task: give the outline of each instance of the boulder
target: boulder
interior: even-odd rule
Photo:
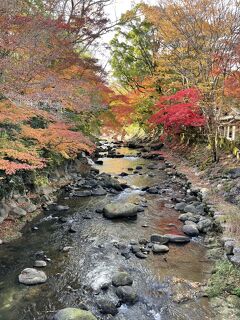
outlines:
[[[18,278],[20,283],[27,285],[32,285],[44,283],[47,281],[47,277],[45,273],[36,269],[32,268],[25,268],[21,273]]]
[[[66,308],[57,312],[53,318],[53,320],[97,320],[97,319],[91,312],[84,310],[76,308]]]
[[[198,210],[197,209],[193,204],[188,204],[190,205],[186,205],[184,209],[184,212],[188,213],[197,214],[198,214]]]
[[[119,181],[106,174],[102,174],[101,177],[102,181],[101,182],[101,186],[107,188],[111,188],[117,191],[121,191],[123,190]],[[99,182],[100,184],[100,181]]]
[[[196,226],[189,224],[191,225],[184,225],[182,229],[185,234],[189,236],[194,237],[199,235],[199,231],[197,227]]]
[[[202,204],[198,204],[196,207],[197,214],[201,215],[205,215],[206,214],[205,209],[206,211],[206,207],[205,204],[201,203]]]
[[[175,206],[175,210],[180,211],[182,211],[183,212],[186,206],[186,203],[184,202],[179,202],[181,203],[177,203]]]
[[[19,217],[23,217],[27,215],[27,214],[26,210],[23,209],[19,207],[16,207],[12,209],[11,212]]]
[[[138,212],[139,207],[136,205],[130,203],[126,203],[118,202],[117,203],[113,203],[109,204],[104,207],[104,216],[109,219],[121,218],[136,217]]]
[[[174,243],[186,243],[190,242],[190,238],[186,236],[171,234],[165,234],[165,238],[166,236],[169,240],[169,242]]]
[[[203,233],[207,233],[208,232],[212,229],[213,225],[212,221],[210,221],[212,220],[207,218],[205,219],[200,220],[197,224],[198,230]]]
[[[99,310],[102,314],[110,314],[114,316],[118,313],[117,304],[109,300],[105,299],[102,299],[97,301],[97,305]]]
[[[128,286],[132,285],[133,281],[133,280],[130,275],[126,272],[119,272],[115,274],[112,279],[112,284],[117,287],[122,286]]]
[[[138,297],[135,291],[132,287],[128,286],[123,286],[125,287],[118,287],[116,290],[116,295],[118,296],[122,303],[130,304],[134,304],[138,301]]]
[[[169,242],[169,238],[165,236],[158,234],[155,234],[151,235],[150,241],[154,243],[158,243],[163,245]]]
[[[193,218],[194,217],[192,213],[188,212],[190,213],[184,213],[180,215],[178,219],[183,222],[184,222]]]
[[[154,244],[152,249],[153,253],[159,254],[160,253],[166,253],[170,250],[169,249],[168,247],[164,245]]]

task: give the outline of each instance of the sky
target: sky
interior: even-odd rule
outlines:
[[[106,12],[110,19],[114,22],[120,18],[122,14],[129,10],[136,4],[142,2],[141,0],[113,0],[111,4],[107,7],[106,8]],[[100,62],[105,69],[105,70],[110,72],[111,68],[109,64],[110,56],[110,52],[104,48],[104,43],[109,43],[112,38],[113,38],[114,34],[114,32],[109,32],[109,33],[102,37],[101,41],[103,45],[103,47],[102,48],[98,48],[97,52],[95,53]],[[147,0],[143,2],[145,2],[151,4],[156,4],[158,0]]]

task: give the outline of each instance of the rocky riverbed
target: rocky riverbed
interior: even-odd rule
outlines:
[[[216,232],[219,232],[219,224],[214,220],[212,210],[203,200],[201,191],[193,188],[184,175],[176,171],[174,165],[165,160],[163,156],[154,150],[138,150],[102,143],[98,149],[98,158],[88,173],[77,176],[74,182],[66,187],[57,203],[47,207],[44,213],[24,228],[22,238],[0,247],[0,290],[1,294],[0,309],[0,320],[13,319],[63,320],[74,319],[115,319],[120,320],[219,319],[216,311],[212,309],[206,296],[205,287],[213,266],[213,249],[218,255],[221,250],[216,241]]]

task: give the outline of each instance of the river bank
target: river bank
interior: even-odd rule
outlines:
[[[88,158],[83,154],[77,159],[68,161],[45,172],[39,172],[38,176],[22,177],[14,176],[1,181],[1,193],[5,192],[0,202],[0,244],[3,244],[15,239],[21,237],[21,229],[44,211],[47,207],[55,202],[59,195],[61,189],[75,181],[79,174],[85,175],[92,168],[88,163]]]
[[[68,307],[87,308],[99,319],[136,319],[140,320],[179,319],[222,319],[218,310],[210,305],[206,295],[206,286],[215,264],[211,249],[222,250],[216,242],[219,225],[214,221],[210,206],[203,201],[201,192],[191,185],[184,174],[175,169],[175,165],[163,156],[156,153],[148,153],[113,145],[104,144],[99,149],[100,158],[85,177],[79,174],[76,180],[67,186],[56,204],[52,205],[24,228],[22,238],[0,247],[0,255],[3,262],[0,271],[0,280],[2,296],[0,319],[14,319],[17,313],[19,319],[51,319],[58,310]],[[29,287],[18,283],[17,278],[25,268],[32,268],[39,259],[45,261],[46,265],[43,269],[48,278],[43,284]],[[125,289],[121,284],[118,291],[113,284],[113,277],[124,271],[131,278],[132,288]],[[132,302],[126,300],[126,293],[129,299],[129,291]],[[120,212],[118,219],[112,217]]]

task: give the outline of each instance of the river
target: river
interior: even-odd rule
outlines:
[[[205,283],[211,273],[212,265],[206,256],[207,251],[203,243],[203,238],[199,237],[184,245],[169,244],[170,252],[164,255],[149,254],[147,259],[139,259],[133,255],[128,259],[121,255],[115,244],[120,243],[129,244],[131,240],[150,239],[151,234],[182,234],[181,229],[182,224],[178,219],[179,214],[173,207],[171,200],[172,192],[180,192],[178,184],[174,184],[164,170],[147,168],[154,162],[137,156],[137,151],[119,147],[119,153],[124,154],[124,158],[112,158],[102,157],[103,165],[95,166],[102,172],[108,173],[131,186],[118,194],[108,194],[100,197],[70,198],[64,192],[57,203],[71,207],[66,213],[60,215],[66,217],[67,223],[62,223],[59,219],[60,213],[53,210],[47,211],[42,214],[24,228],[22,238],[0,247],[0,320],[50,320],[56,310],[66,307],[78,307],[82,305],[86,306],[100,319],[133,320],[196,320],[215,319],[207,298],[196,295],[194,289],[197,283]],[[100,288],[101,284],[110,280],[114,272],[123,270],[129,272],[134,280],[134,286],[139,296],[139,301],[133,306],[122,305],[115,317],[108,315],[102,315],[96,307],[96,301],[101,297],[116,300],[113,290],[102,292]],[[145,211],[139,213],[137,220],[108,220],[95,211],[112,201],[139,203],[144,205]],[[37,251],[43,251],[51,260],[44,270],[49,277],[45,284],[28,287],[18,283],[18,275],[25,267],[32,267]],[[161,194],[148,194],[141,189],[155,184],[159,185],[166,190]],[[77,233],[68,233],[68,224],[74,223]],[[73,246],[71,250],[65,253],[59,250],[65,246]],[[143,166],[138,172],[128,170],[137,166]],[[129,172],[127,176],[123,177],[119,176],[123,172]],[[156,161],[157,166],[162,161]],[[39,229],[33,230],[33,225]]]

